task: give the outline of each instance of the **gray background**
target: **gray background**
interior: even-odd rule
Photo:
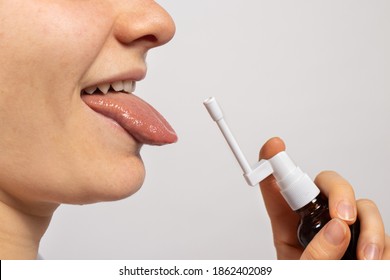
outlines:
[[[158,0],[173,16],[177,25],[177,37],[168,45],[151,52],[148,59],[149,71],[147,79],[138,85],[137,94],[158,108],[177,130],[180,140],[177,144],[160,148],[145,147],[142,153],[147,169],[147,177],[143,188],[130,198],[117,202],[83,206],[61,206],[56,213],[50,227],[41,244],[41,253],[45,259],[275,259],[269,222],[259,190],[247,186],[235,161],[216,126],[211,120],[201,102],[209,96],[216,96],[225,112],[227,120],[249,160],[255,163],[260,146],[269,138],[278,135],[285,139],[290,156],[313,178],[323,169],[337,170],[353,184],[358,198],[364,197],[373,199],[381,210],[385,224],[390,226],[389,186],[390,130],[389,126],[390,114],[390,1],[329,0],[325,1],[197,0]]]

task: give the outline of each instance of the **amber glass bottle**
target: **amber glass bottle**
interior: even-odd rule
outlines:
[[[325,196],[320,193],[318,196],[305,206],[295,211],[300,215],[301,218],[297,233],[299,241],[303,247],[306,247],[313,238],[327,222],[331,219],[329,213],[328,202]],[[353,260],[357,259],[356,251],[360,228],[359,219],[354,224],[350,226],[351,234],[351,238],[350,243],[342,259],[345,260]]]

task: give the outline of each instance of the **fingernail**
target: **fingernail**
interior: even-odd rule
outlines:
[[[324,235],[325,239],[330,243],[334,245],[340,245],[344,240],[346,236],[346,227],[341,223],[343,222],[337,219],[334,219],[329,222],[328,223],[325,228]]]
[[[379,259],[379,251],[378,247],[374,244],[369,244],[365,247],[364,252],[364,258],[367,260],[375,260]]]
[[[339,202],[337,206],[337,210],[339,218],[346,221],[352,221],[354,220],[356,216],[355,207],[348,201],[344,201],[346,200]]]

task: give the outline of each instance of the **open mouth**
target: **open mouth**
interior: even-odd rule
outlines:
[[[177,136],[174,130],[162,115],[155,109],[145,101],[133,94],[136,87],[136,82],[131,80],[125,80],[123,81],[117,81],[110,83],[104,83],[91,86],[84,88],[81,92],[81,98],[88,106],[96,112],[115,121],[131,135],[135,139],[140,143],[152,145],[161,145],[173,143],[177,141]]]

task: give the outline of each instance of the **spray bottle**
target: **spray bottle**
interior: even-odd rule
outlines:
[[[252,167],[247,161],[224,119],[222,111],[215,98],[211,97],[204,101],[205,106],[213,120],[217,123],[231,149],[243,171],[246,182],[251,186],[256,185],[270,175],[273,174],[280,189],[282,195],[292,210],[299,214],[301,219],[297,232],[298,239],[304,249],[312,239],[331,218],[329,212],[328,203],[327,199],[307,174],[302,171],[291,159],[285,151],[279,153],[270,159],[266,160],[261,160]],[[360,226],[358,219],[354,224],[350,226],[351,232],[351,240],[347,250],[342,259],[346,259],[350,260],[357,259],[356,252]]]

